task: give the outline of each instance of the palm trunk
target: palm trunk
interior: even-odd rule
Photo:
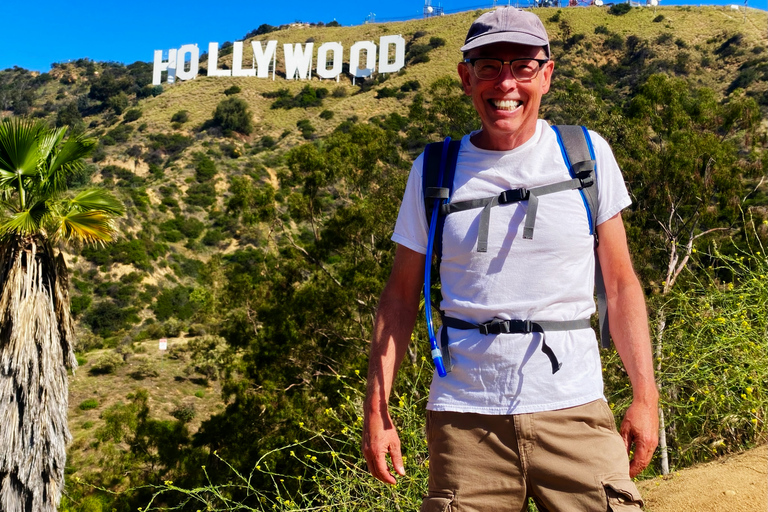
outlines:
[[[63,487],[67,444],[71,439],[67,424],[68,393],[67,368],[74,369],[77,365],[73,350],[73,335],[66,278],[66,268],[62,256],[55,257],[52,246],[39,236],[12,236],[0,244],[0,426],[0,510],[7,512],[56,512]]]

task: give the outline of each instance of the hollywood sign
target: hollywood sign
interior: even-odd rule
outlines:
[[[282,44],[286,79],[304,79],[312,77],[313,61],[314,56],[315,72],[319,78],[337,79],[342,72],[344,49],[340,42],[329,42],[321,44],[315,53],[313,41],[303,44]],[[401,35],[389,35],[380,37],[378,48],[374,41],[358,41],[351,46],[348,56],[350,73],[355,77],[366,77],[377,71],[381,73],[393,73],[403,68],[405,63],[405,41]],[[274,81],[277,55],[278,41],[270,39],[264,47],[260,41],[252,41],[253,58],[250,66],[243,66],[243,41],[233,42],[232,64],[231,69],[223,69],[219,67],[219,45],[215,42],[209,43],[207,76],[224,77],[248,77],[269,78],[270,70]],[[161,85],[162,73],[167,71],[167,83],[172,83],[176,80],[192,80],[198,75],[200,52],[196,44],[188,44],[167,51],[167,60],[164,59],[163,50],[154,50],[153,85]]]

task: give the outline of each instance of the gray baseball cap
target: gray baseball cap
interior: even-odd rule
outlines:
[[[532,46],[544,47],[548,58],[550,54],[549,39],[545,28],[538,16],[530,12],[510,7],[504,7],[481,15],[471,25],[465,41],[465,45],[461,47],[461,51],[465,52],[478,47],[501,42],[514,43]]]

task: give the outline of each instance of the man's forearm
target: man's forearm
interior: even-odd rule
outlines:
[[[417,310],[413,310],[397,298],[388,296],[386,290],[381,299],[377,313],[369,360],[366,408],[378,408],[386,405],[389,398],[396,373],[404,357],[416,319]]]
[[[413,329],[418,311],[425,256],[398,245],[391,275],[381,296],[377,312],[371,346],[368,373],[368,387],[365,409],[386,407],[396,373],[404,357]]]
[[[658,400],[658,392],[655,382],[647,314],[645,302],[639,282],[635,276],[631,275],[622,280],[617,286],[616,295],[609,298],[610,327],[612,338],[630,379],[633,391],[634,401],[655,405]]]

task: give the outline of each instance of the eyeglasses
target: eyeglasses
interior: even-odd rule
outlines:
[[[550,59],[540,59],[522,58],[505,61],[501,59],[493,58],[465,58],[464,62],[472,65],[476,77],[481,80],[494,80],[500,76],[504,64],[509,64],[512,73],[515,79],[520,82],[527,82],[533,80],[537,75],[541,67],[547,63]]]

